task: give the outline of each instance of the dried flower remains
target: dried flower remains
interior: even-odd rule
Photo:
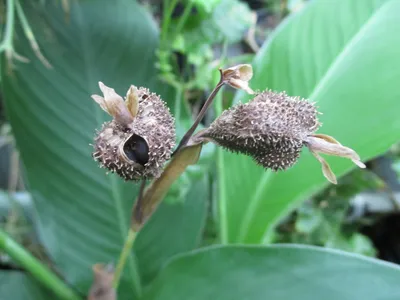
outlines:
[[[251,65],[247,64],[240,64],[226,69],[222,71],[222,74],[224,82],[233,87],[237,89],[241,89],[245,91],[249,94],[254,94],[254,91],[250,88],[249,83],[253,75],[253,70]]]
[[[351,159],[357,165],[361,168],[365,167],[356,152],[349,148],[342,145],[332,137],[314,132],[321,126],[317,117],[318,113],[314,103],[295,97],[290,97],[284,93],[275,93],[271,91],[264,91],[256,96],[253,100],[245,104],[239,104],[226,111],[211,124],[209,128],[201,132],[198,136],[213,142],[231,151],[251,156],[259,165],[275,171],[288,169],[296,163],[304,146],[306,146],[322,165],[323,174],[331,183],[336,183],[336,178],[326,161],[319,155],[320,153],[339,156]]]
[[[93,99],[99,104],[101,108],[113,117],[112,121],[104,123],[101,130],[97,134],[95,138],[93,157],[100,165],[128,180],[150,179],[160,175],[163,165],[171,156],[172,150],[175,145],[175,131],[174,120],[170,113],[168,108],[158,95],[150,92],[147,88],[131,86],[128,91],[125,100],[112,89],[99,82],[99,86],[104,96],[92,95]]]
[[[114,276],[114,269],[112,265],[95,264],[92,269],[94,274],[94,281],[89,291],[88,300],[117,300],[117,294],[115,289],[112,284]]]

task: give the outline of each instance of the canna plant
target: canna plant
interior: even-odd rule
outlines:
[[[295,164],[299,157],[302,147],[306,146],[322,165],[323,173],[328,180],[336,185],[336,179],[328,164],[318,153],[322,153],[350,158],[358,167],[365,168],[356,152],[342,145],[332,137],[321,134],[313,134],[320,126],[315,105],[307,100],[288,96],[284,93],[276,93],[268,90],[257,94],[248,86],[253,72],[251,65],[238,65],[224,70],[220,70],[220,80],[208,98],[196,119],[179,144],[168,166],[162,171],[163,163],[170,158],[175,140],[174,121],[165,104],[158,95],[152,94],[145,88],[137,88],[132,85],[128,90],[125,100],[100,81],[99,86],[104,96],[93,95],[92,98],[108,113],[114,118],[111,122],[106,122],[95,138],[93,157],[100,165],[116,173],[124,179],[135,181],[142,180],[141,187],[132,212],[130,229],[112,283],[109,279],[104,287],[104,278],[110,278],[110,271],[96,266],[94,270],[96,279],[92,287],[90,299],[104,299],[105,294],[107,299],[114,300],[121,275],[137,234],[157,208],[170,187],[189,165],[196,163],[201,151],[203,144],[210,141],[230,151],[250,156],[260,165],[273,171],[286,170]],[[239,104],[221,114],[209,127],[194,135],[195,130],[219,91],[225,84],[244,90],[250,94],[256,94],[254,99],[245,104]],[[146,190],[146,181],[153,178],[153,181]]]
[[[397,80],[400,68],[396,50],[399,46],[399,2],[367,0],[358,2],[317,0],[311,2],[301,13],[291,16],[260,51],[253,63],[255,75],[249,88],[253,70],[248,64],[221,70],[219,80],[199,115],[182,139],[176,140],[184,118],[189,119],[179,105],[184,87],[178,85],[176,99],[157,82],[154,53],[158,46],[158,30],[148,13],[134,1],[73,1],[66,10],[59,2],[44,2],[45,10],[32,1],[7,0],[7,20],[15,21],[18,30],[15,39],[8,25],[2,49],[10,60],[17,52],[29,59],[30,64],[15,62],[12,74],[7,63],[2,64],[2,85],[7,111],[24,163],[37,214],[39,236],[58,271],[57,275],[4,234],[0,234],[0,246],[26,273],[0,272],[1,278],[16,284],[0,286],[0,293],[16,299],[116,299],[182,299],[202,300],[210,298],[235,300],[293,299],[396,299],[400,296],[398,285],[400,271],[396,266],[342,252],[299,245],[266,245],[265,233],[282,213],[321,187],[324,178],[312,167],[314,155],[321,162],[324,176],[333,183],[336,179],[321,154],[335,155],[350,159],[360,167],[364,166],[356,153],[329,136],[318,133],[320,123],[315,105],[304,98],[316,101],[323,114],[324,130],[358,151],[364,160],[382,153],[399,137]],[[204,224],[205,206],[195,201],[207,199],[207,178],[194,176],[190,184],[182,184],[178,179],[188,166],[197,163],[201,152],[204,156],[207,144],[217,144],[217,167],[218,233],[221,245],[197,249]],[[241,89],[251,95],[251,102],[235,104],[220,114],[210,126],[196,132],[200,121],[214,100],[221,96],[220,89],[226,85]],[[128,90],[126,97],[118,96],[113,89],[100,84],[103,94],[88,102],[89,95],[98,91],[98,79],[119,91]],[[179,193],[186,187],[189,191],[180,205],[170,205],[177,182]],[[348,168],[343,160],[335,162],[335,173],[342,175]],[[169,41],[163,24],[162,35],[166,45]],[[31,47],[39,44],[41,52],[32,53]],[[99,130],[89,147],[95,128]],[[309,35],[310,21],[315,34]],[[91,152],[94,159],[106,172],[90,159]],[[133,195],[138,195],[131,211]],[[236,99],[245,100],[241,91]],[[39,286],[49,289],[41,294]],[[168,1],[168,8],[178,1]]]

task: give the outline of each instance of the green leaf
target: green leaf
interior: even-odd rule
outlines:
[[[4,296],[8,299],[19,300],[38,300],[55,299],[53,294],[44,288],[32,278],[28,275],[23,272],[19,271],[8,271],[0,271],[0,295]]]
[[[400,46],[400,1],[337,1],[317,0],[311,2],[299,13],[292,16],[277,29],[269,42],[265,45],[253,62],[254,78],[250,84],[253,89],[263,89],[268,88],[279,91],[286,90],[289,95],[297,95],[309,98],[316,102],[323,114],[320,118],[323,125],[320,131],[336,138],[343,144],[354,149],[366,160],[382,153],[399,139],[400,124],[397,112],[400,108],[398,82],[400,75],[400,62],[397,50]],[[219,187],[223,192],[220,198],[220,222],[223,241],[255,243],[268,242],[272,228],[280,219],[302,201],[328,184],[322,175],[321,165],[305,150],[296,166],[287,171],[274,174],[255,165],[250,158],[219,151],[221,175]],[[335,174],[339,176],[344,174],[354,167],[349,160],[338,158],[328,158]],[[243,93],[239,99],[244,100]]]
[[[97,83],[101,80],[124,96],[130,84],[149,87],[152,91],[160,93],[172,109],[175,100],[157,80],[155,66],[155,53],[158,43],[158,33],[156,25],[147,12],[133,0],[122,0],[114,2],[100,0],[92,1],[71,2],[70,16],[66,16],[58,1],[49,1],[43,6],[27,1],[23,7],[43,53],[52,65],[52,69],[45,68],[33,53],[19,28],[16,33],[16,51],[31,60],[28,64],[17,63],[14,72],[10,75],[3,68],[3,89],[7,112],[21,154],[34,203],[40,236],[56,267],[67,281],[85,294],[93,279],[91,266],[98,262],[116,262],[118,258],[129,227],[131,209],[139,187],[133,183],[125,183],[116,176],[106,174],[91,158],[93,136],[102,123],[111,120],[89,96],[100,92]],[[160,265],[171,255],[190,250],[195,247],[204,224],[207,183],[204,179],[198,182],[193,190],[201,191],[194,195],[188,192],[188,201],[178,205],[163,205],[139,235],[135,248],[137,256],[129,258],[120,287],[122,291],[131,297],[140,293],[139,265],[143,283],[155,273]]]
[[[165,300],[169,299],[180,300],[188,299],[195,300],[214,298],[220,300],[241,300],[245,299],[254,300],[276,299],[295,300],[301,299],[350,300],[354,299],[375,300],[379,299],[392,300],[400,298],[400,289],[397,284],[400,279],[400,268],[395,265],[343,252],[307,246],[292,246],[278,245],[277,246],[261,247],[228,246],[211,248],[193,252],[179,257],[169,263],[145,294],[143,299],[150,300]]]

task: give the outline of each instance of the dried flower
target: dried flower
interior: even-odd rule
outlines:
[[[304,144],[308,147],[310,151],[317,159],[321,163],[324,176],[331,182],[335,184],[337,183],[336,178],[327,162],[318,154],[320,153],[338,156],[347,158],[352,160],[358,167],[363,168],[367,167],[360,161],[359,155],[353,150],[340,144],[337,140],[330,136],[322,134],[314,134],[309,136],[304,140]]]
[[[250,88],[248,83],[252,77],[253,73],[252,66],[248,64],[240,64],[222,71],[222,74],[224,82],[235,88],[244,90],[248,93],[250,94],[254,94],[254,91]]]
[[[105,167],[112,172],[115,172],[126,180],[137,180],[158,177],[165,162],[170,158],[172,150],[175,144],[175,135],[174,120],[164,102],[157,95],[142,87],[138,88],[132,85],[129,89],[125,100],[112,89],[100,82],[99,85],[105,97],[94,95],[92,97],[100,106],[105,111],[113,117],[112,121],[104,123],[101,130],[97,134],[95,138],[93,157],[99,162],[101,167]]]
[[[313,103],[296,97],[290,97],[284,93],[275,93],[271,91],[265,91],[246,104],[240,104],[222,113],[220,117],[212,123],[210,127],[202,132],[198,136],[209,140],[231,151],[245,154],[251,156],[259,164],[274,171],[287,169],[296,163],[300,155],[303,146],[308,147],[311,152],[322,164],[325,177],[331,182],[336,183],[336,179],[329,166],[319,153],[339,156],[349,158],[360,167],[365,167],[356,153],[349,148],[343,146],[330,136],[313,133],[321,126],[317,117],[318,113]]]
[[[94,281],[89,291],[88,300],[116,300],[117,298],[116,292],[112,285],[114,274],[114,269],[112,265],[95,264],[93,267]]]

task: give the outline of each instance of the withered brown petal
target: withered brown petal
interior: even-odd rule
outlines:
[[[235,88],[239,89],[243,89],[245,91],[250,94],[254,94],[254,92],[249,86],[249,82],[253,75],[253,73],[252,66],[248,64],[242,64],[229,68],[228,68],[222,71],[222,74],[224,82]]]
[[[115,289],[113,287],[113,281],[114,273],[113,269],[111,265],[96,264],[93,266],[94,280],[89,292],[88,300],[116,300],[117,298]]]
[[[134,118],[138,113],[139,107],[139,98],[137,86],[131,85],[127,92],[126,99],[126,105],[128,109]]]
[[[108,87],[101,82],[99,82],[99,87],[103,93],[104,97],[96,95],[92,95],[92,99],[94,99],[96,103],[98,103],[102,109],[112,116],[116,121],[125,126],[133,121],[133,116],[128,109],[122,97],[116,93],[114,89]]]
[[[305,142],[308,147],[315,152],[347,158],[352,160],[355,164],[361,168],[365,168],[365,165],[361,161],[359,155],[355,151],[348,147],[346,147],[339,143],[337,140],[330,136],[321,134],[314,134],[306,138]]]
[[[337,184],[337,180],[329,165],[325,160],[324,158],[323,158],[317,153],[311,150],[310,151],[319,162],[321,163],[322,167],[323,174],[328,180],[329,181],[334,184]]]

